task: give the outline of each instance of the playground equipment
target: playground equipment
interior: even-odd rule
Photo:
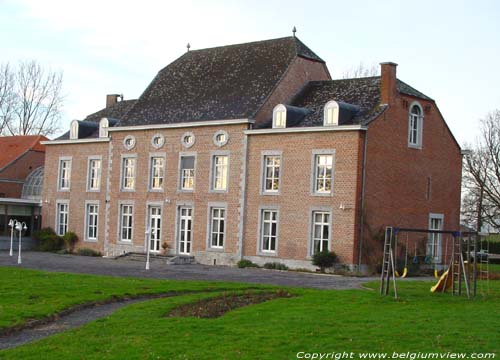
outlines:
[[[481,283],[482,291],[485,283],[489,292],[489,271],[487,257],[477,256],[487,250],[482,247],[483,242],[480,238],[480,234],[473,232],[467,232],[436,230],[387,227],[385,233],[384,249],[380,285],[380,295],[388,295],[391,281],[393,283],[394,295],[397,299],[397,286],[396,279],[407,277],[409,273],[408,264],[408,249],[410,245],[409,235],[411,234],[413,239],[415,252],[412,263],[419,264],[423,258],[423,265],[433,269],[434,277],[438,279],[437,283],[431,288],[431,293],[444,292],[450,289],[453,295],[462,295],[464,289],[467,297],[476,296],[478,275],[480,280],[486,280]],[[398,235],[406,233],[405,255],[403,272],[401,276],[397,270],[398,246]],[[425,241],[426,255],[418,255],[418,242],[423,239],[414,238],[420,234],[426,234]],[[447,236],[443,247],[442,236]],[[439,268],[444,272],[439,276]],[[451,251],[447,250],[451,244]],[[442,253],[444,247],[444,258]]]

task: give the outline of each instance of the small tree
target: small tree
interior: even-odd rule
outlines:
[[[319,267],[321,272],[325,273],[325,269],[333,267],[333,266],[337,261],[337,255],[333,252],[325,250],[325,251],[318,252],[313,255],[312,260],[312,264]]]
[[[71,232],[67,232],[62,236],[65,245],[66,251],[72,253],[75,245],[78,240],[78,235],[77,237],[76,233],[69,231]]]

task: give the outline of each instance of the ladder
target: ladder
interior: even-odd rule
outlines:
[[[394,289],[394,296],[397,300],[397,291],[395,271],[394,256],[394,239],[395,229],[391,227],[387,227],[385,232],[384,249],[380,285],[380,295],[389,295],[390,281],[392,276],[392,280]]]
[[[479,258],[479,280],[481,280],[481,289],[483,294],[489,294],[489,246],[489,242],[485,241],[485,242],[482,241],[481,237],[479,237],[479,241],[480,247],[479,245],[481,255]],[[486,244],[486,248],[483,247],[483,243],[487,243]],[[478,260],[476,255],[475,262]],[[485,252],[488,255],[484,256]]]
[[[445,281],[447,282],[448,278],[451,274],[452,280],[452,295],[461,295],[462,291],[462,282],[464,282],[467,296],[470,298],[469,275],[465,268],[464,258],[462,248],[462,238],[459,236],[454,236],[453,239],[451,259],[448,273],[447,277]],[[446,287],[443,287],[443,292],[445,291]]]

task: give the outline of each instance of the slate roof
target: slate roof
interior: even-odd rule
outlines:
[[[124,118],[120,125],[136,125],[232,119],[253,117],[276,86],[296,57],[302,57],[310,60],[324,63],[325,62],[296,37],[286,37],[277,39],[189,51],[160,71]]]
[[[87,121],[93,121],[98,122],[104,117],[119,119],[123,118],[133,106],[137,100],[126,100],[120,101],[113,105],[100,110],[87,116],[84,120]]]
[[[11,163],[29,151],[45,152],[45,145],[40,144],[40,141],[44,141],[48,140],[45,136],[41,135],[29,135],[25,136],[0,136],[0,170],[2,170]]]

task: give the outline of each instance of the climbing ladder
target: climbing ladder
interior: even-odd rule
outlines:
[[[384,248],[384,252],[382,266],[380,286],[380,295],[389,295],[390,282],[392,276],[394,291],[394,296],[397,300],[397,291],[395,269],[394,257],[395,235],[395,229],[391,227],[387,227],[385,233]]]
[[[489,241],[483,241],[479,234],[479,246],[481,254],[488,254],[487,256],[482,255],[479,259],[479,280],[483,280],[480,282],[481,290],[482,294],[489,294],[489,258],[488,260],[489,255]],[[483,247],[483,244],[486,244],[486,247]]]
[[[470,298],[470,280],[468,272],[466,270],[464,260],[462,245],[462,238],[459,236],[454,236],[453,238],[451,259],[450,261],[449,270],[445,282],[446,284],[448,281],[448,277],[451,276],[452,290],[452,295],[461,295],[462,291],[462,281],[465,285],[466,295]],[[443,287],[443,293],[446,289],[446,287]]]

